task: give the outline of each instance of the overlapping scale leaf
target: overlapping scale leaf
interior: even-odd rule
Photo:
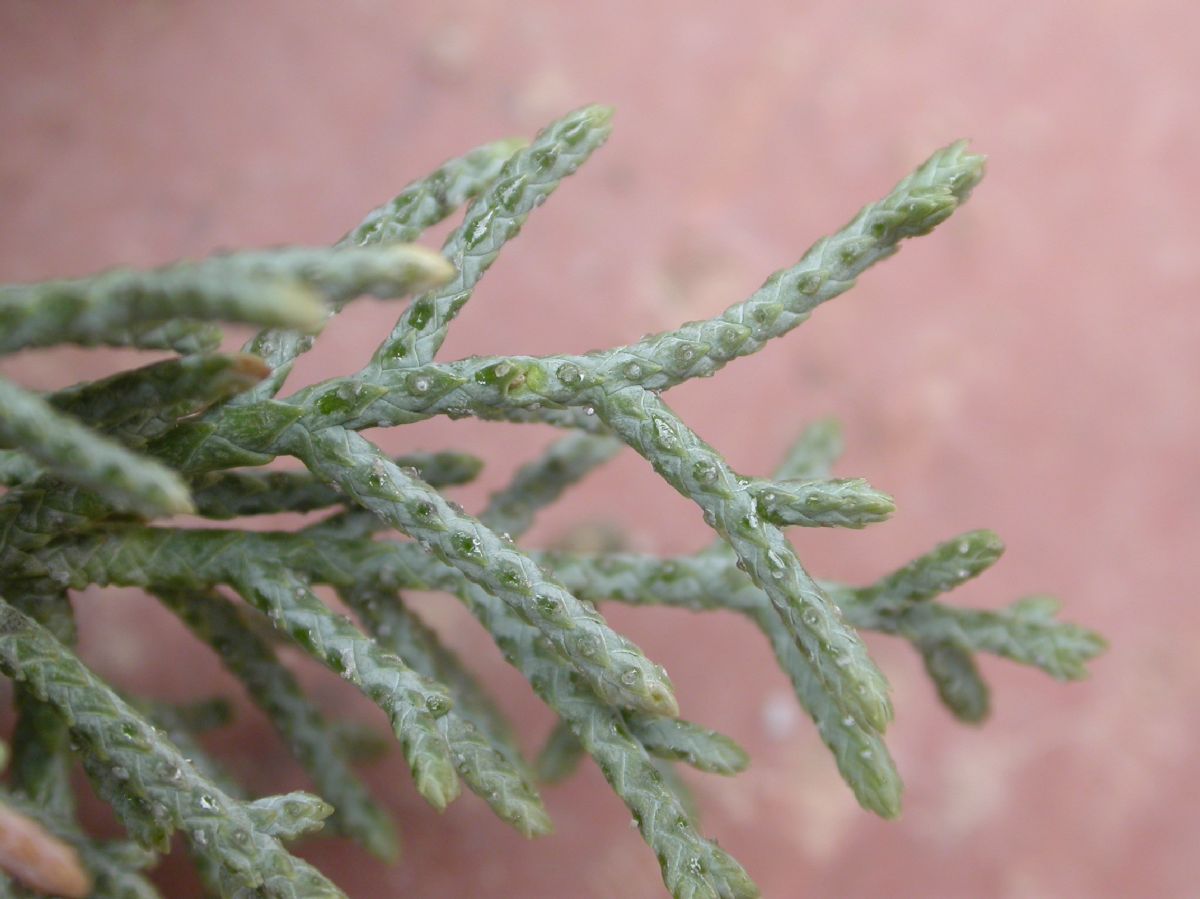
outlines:
[[[545,783],[556,783],[565,779],[573,773],[586,753],[582,744],[569,725],[560,719],[547,737],[535,762],[538,779]]]
[[[761,516],[772,524],[787,526],[861,528],[869,524],[885,520],[896,510],[892,498],[872,488],[863,479],[837,479],[833,480],[774,480],[752,486]]]
[[[749,763],[749,758],[744,749],[728,736],[684,720],[627,712],[625,718],[631,733],[651,754],[666,760],[684,762],[699,770],[711,773],[730,775],[743,771]]]

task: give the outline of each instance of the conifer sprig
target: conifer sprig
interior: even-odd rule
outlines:
[[[210,858],[221,870],[223,881],[231,889],[258,889],[270,897],[341,896],[341,892],[314,869],[287,853],[275,837],[261,828],[244,805],[231,798],[204,777],[155,728],[79,662],[57,639],[34,621],[0,599],[0,670],[26,685],[42,700],[55,706],[79,740],[86,744],[85,755],[97,764],[108,764],[111,776],[122,784],[128,802],[145,808],[147,814],[166,828],[183,830],[195,852]]]
[[[216,591],[155,589],[157,597],[183,620],[197,637],[214,648],[227,668],[239,679],[254,703],[262,709],[283,740],[308,773],[320,795],[333,806],[332,825],[384,859],[394,859],[399,851],[396,835],[388,817],[370,797],[366,787],[354,773],[329,722],[305,696],[293,673],[279,662],[274,649],[247,624],[244,613]]]
[[[0,447],[19,449],[38,464],[65,480],[95,492],[114,504],[148,517],[192,512],[188,488],[176,472],[158,462],[135,455],[116,442],[58,411],[43,399],[0,378]]]
[[[719,454],[696,435],[655,394],[636,386],[599,397],[598,414],[626,443],[651,462],[658,474],[702,509],[706,522],[732,547],[746,573],[765,594],[840,709],[882,732],[892,717],[887,685],[855,633],[842,622],[840,614],[804,569],[781,531],[760,516],[748,480],[734,473]]]
[[[195,414],[251,388],[270,372],[260,357],[249,354],[222,355],[204,354],[163,361],[96,381],[77,385],[51,394],[47,399],[55,408],[119,439],[127,445],[140,445],[163,432],[182,418]]]
[[[519,139],[484,145],[458,159],[450,160],[428,176],[411,183],[393,200],[369,213],[360,225],[340,240],[336,247],[404,244],[418,239],[425,230],[441,221],[465,202],[473,198],[493,180],[505,160],[523,144]],[[290,373],[294,359],[312,347],[312,338],[294,331],[269,329],[262,332],[247,344],[246,350],[260,356],[271,369],[271,376],[250,395],[238,402],[268,399],[277,393]],[[350,297],[348,291],[343,291],[333,302],[331,313],[336,314]],[[447,265],[445,279],[450,277],[453,270]]]
[[[73,760],[68,750],[69,734],[65,720],[55,708],[42,700],[28,686],[18,685],[15,694],[15,706],[19,716],[11,739],[11,776],[13,789],[54,817],[68,822],[73,815],[75,805],[69,777]],[[24,583],[20,592],[10,596],[13,606],[33,618],[66,646],[75,643],[76,630],[74,616],[66,591],[52,582],[31,580]]]
[[[273,646],[285,641],[352,683],[387,714],[418,789],[438,809],[458,796],[460,780],[521,833],[536,837],[553,829],[516,733],[469,667],[400,597],[403,589],[438,590],[458,597],[559,720],[536,764],[542,780],[560,779],[584,754],[594,759],[656,856],[674,897],[750,897],[758,890],[733,857],[699,834],[693,801],[669,762],[730,776],[748,764],[734,739],[681,719],[667,674],[602,617],[595,604],[611,601],[740,612],[757,625],[861,805],[889,818],[899,812],[901,783],[881,734],[892,714],[886,683],[859,640],[861,629],[900,636],[919,652],[943,702],[964,722],[985,718],[990,700],[974,656],[985,651],[1073,680],[1105,646],[1096,634],[1056,619],[1054,602],[1037,596],[996,612],[954,608],[937,598],[995,563],[1003,547],[989,531],[965,533],[865,588],[815,580],[782,531],[789,526],[860,528],[891,516],[893,500],[862,479],[831,477],[842,439],[832,420],[808,427],[772,478],[738,473],[665,404],[662,391],[713,372],[790,331],[908,238],[927,233],[958,209],[983,174],[983,160],[958,143],[940,150],[878,202],[719,315],[619,347],[580,354],[435,360],[452,322],[530,214],[608,138],[611,110],[587,106],[550,125],[530,143],[500,140],[452,160],[370,213],[334,247],[244,251],[155,269],[0,288],[0,353],[63,342],[172,349],[181,356],[45,395],[0,380],[0,603],[0,669],[18,682],[11,808],[33,800],[47,832],[73,846],[99,895],[153,896],[140,870],[183,829],[207,889],[222,896],[338,896],[337,888],[280,844],[331,823],[383,857],[396,854],[393,828],[352,771],[348,724],[326,719],[306,698]],[[154,594],[215,650],[306,767],[323,798],[297,793],[250,800],[195,741],[183,712],[117,694],[75,657],[69,591],[95,585],[139,586]],[[623,447],[628,445],[703,513],[719,542],[681,557],[544,552],[520,545],[536,514]],[[474,516],[441,493],[478,475],[481,461],[455,452],[388,456],[359,432],[441,416],[552,424],[572,431],[526,465]],[[312,346],[311,334],[360,294],[394,297],[418,292],[361,370],[278,396],[297,357]],[[142,850],[90,842],[73,823],[65,773],[75,757]],[[329,509],[327,518],[287,531],[148,527],[142,519],[191,510],[212,521]],[[242,354],[218,355],[219,320],[264,325]],[[464,204],[467,211],[438,254],[409,244]],[[358,624],[324,603],[313,586],[332,586]],[[282,457],[296,458],[306,471],[252,470]]]
[[[387,714],[410,767],[419,793],[436,808],[442,809],[459,794],[459,786],[448,747],[440,734],[435,719],[448,713],[453,702],[442,686],[417,674],[398,657],[385,651],[344,617],[336,614],[315,596],[304,581],[287,568],[273,564],[249,565],[232,580],[236,590],[312,656],[356,686]]]
[[[327,317],[323,298],[336,303],[363,292],[390,298],[447,279],[453,272],[444,259],[425,248],[389,245],[376,248],[291,248],[220,255],[149,271],[116,270],[87,278],[0,288],[0,352],[66,343],[118,345],[129,342],[128,327],[173,318],[231,321],[287,328],[309,333],[319,331]]]
[[[453,712],[487,738],[491,744],[527,782],[532,783],[529,769],[522,755],[515,731],[499,707],[470,670],[424,621],[396,595],[368,582],[361,580],[352,586],[348,584],[339,590],[339,596],[355,613],[378,642],[404,659],[422,674],[444,685],[454,700]]]
[[[508,241],[517,236],[527,217],[606,140],[611,130],[611,109],[592,105],[549,125],[529,146],[512,153],[494,179],[468,209],[464,221],[448,238],[441,251],[454,267],[456,275],[449,283],[415,300],[373,356],[372,367],[407,368],[430,362],[444,340],[450,323],[471,296],[474,288]]]
[[[222,520],[254,515],[313,511],[341,505],[345,496],[315,478],[307,471],[290,472],[278,471],[222,471],[212,472],[195,479],[193,497],[198,513],[207,518]],[[444,452],[401,455],[392,460],[397,467],[413,469],[431,487],[457,486],[473,481],[482,467],[482,461],[468,454]]]
[[[394,465],[375,446],[354,432],[335,427],[305,433],[307,442],[293,450],[318,477],[339,486],[354,501],[415,540],[429,552],[514,608],[522,618],[535,625],[602,697],[614,704],[673,714],[678,710],[666,673],[651,663],[632,643],[609,628],[594,609],[583,605],[524,553],[473,517],[467,515],[422,481]]]

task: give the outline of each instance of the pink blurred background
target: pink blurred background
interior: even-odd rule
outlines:
[[[897,498],[895,519],[861,533],[797,533],[802,558],[820,575],[867,581],[961,530],[992,526],[1007,540],[1007,558],[954,601],[989,607],[1041,590],[1064,598],[1065,616],[1105,632],[1113,644],[1089,681],[1067,686],[991,658],[982,666],[994,689],[994,717],[979,730],[952,723],[907,646],[881,638],[870,645],[894,684],[898,715],[888,739],[907,784],[905,815],[889,824],[858,810],[754,629],[732,616],[612,609],[609,617],[669,668],[688,716],[732,734],[752,750],[753,768],[733,781],[691,778],[705,808],[704,827],[746,865],[767,896],[1092,897],[1196,895],[1200,809],[1194,746],[1200,734],[1200,612],[1194,594],[1200,471],[1196,463],[1200,258],[1196,251],[1200,148],[1200,6],[1183,2],[1015,3],[491,3],[139,2],[66,5],[7,0],[0,6],[0,280],[76,275],[114,264],[150,265],[225,247],[334,241],[367,210],[450,155],[495,137],[530,133],[566,109],[597,100],[618,106],[614,139],[528,223],[454,327],[445,354],[572,351],[611,345],[723,309],[891,186],[936,147],[964,135],[990,157],[989,174],[967,207],[931,236],[914,242],[787,339],[669,397],[685,418],[745,472],[765,473],[806,420],[833,413],[844,421],[848,451],[838,473],[865,477]],[[546,794],[558,834],[527,844],[467,795],[440,818],[419,801],[395,754],[368,775],[401,824],[406,855],[391,868],[338,841],[310,843],[303,851],[355,896],[660,896],[657,866],[594,766]],[[174,699],[237,690],[171,618],[135,593],[90,591],[79,598],[85,659],[113,680]],[[541,520],[529,542],[542,545],[576,521],[618,521],[639,549],[688,552],[707,541],[699,515],[627,453]],[[480,486],[461,492],[471,508],[551,438],[550,430],[439,421],[372,435],[390,450],[452,446],[479,450],[490,461]],[[429,596],[420,605],[498,690],[535,748],[551,719],[452,600]],[[331,328],[299,368],[295,385],[356,367],[393,319],[395,308],[364,301]],[[247,708],[237,731],[214,740],[236,770],[268,790],[304,785],[260,716]],[[113,369],[115,355],[42,352],[4,361],[2,371],[33,387],[53,387]],[[309,669],[305,677],[323,703],[384,726],[336,680]],[[172,858],[162,875],[172,897],[195,894],[182,862]]]

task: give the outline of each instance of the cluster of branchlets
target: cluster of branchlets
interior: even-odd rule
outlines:
[[[982,160],[957,143],[938,152],[887,195],[725,313],[627,346],[579,355],[433,360],[453,320],[488,267],[529,216],[608,136],[610,112],[593,106],[553,123],[528,146],[510,141],[484,146],[416,181],[331,248],[292,248],[231,254],[162,268],[0,289],[0,352],[64,343],[174,350],[169,360],[46,395],[0,381],[0,668],[16,682],[10,787],[0,798],[0,838],[1,894],[155,896],[142,872],[181,830],[207,887],[219,895],[341,896],[335,884],[285,850],[283,842],[329,824],[386,858],[397,852],[395,830],[352,769],[367,739],[321,714],[275,651],[282,639],[349,681],[386,714],[421,795],[441,809],[466,786],[522,833],[536,837],[552,828],[536,784],[563,777],[584,753],[595,760],[660,862],[664,883],[675,897],[746,897],[758,891],[736,860],[698,832],[695,809],[670,762],[728,776],[746,767],[746,753],[730,738],[682,719],[666,672],[605,622],[595,605],[606,601],[736,610],[759,626],[861,805],[887,817],[899,811],[901,784],[882,738],[892,713],[886,682],[861,643],[860,628],[902,636],[920,652],[944,702],[963,721],[980,721],[989,703],[973,654],[988,651],[1072,679],[1104,645],[1094,634],[1053,619],[1053,601],[1032,598],[997,613],[956,609],[934,599],[993,564],[1002,546],[990,532],[965,533],[865,589],[821,582],[808,575],[783,532],[789,526],[860,528],[890,515],[892,500],[862,481],[831,478],[840,438],[830,422],[807,429],[773,478],[737,474],[665,404],[661,392],[750,353],[804,321],[816,306],[847,290],[863,270],[950,216],[982,175]],[[175,708],[122,696],[75,657],[70,590],[108,584],[144,587],[215,651],[308,771],[319,793],[251,798],[198,745],[194,732],[214,723],[213,707]],[[517,546],[536,514],[625,444],[699,508],[720,539],[714,547],[680,558],[538,552]],[[480,460],[452,452],[389,457],[358,432],[418,421],[437,415],[549,423],[574,430],[529,464],[474,517],[441,493],[478,475]],[[534,765],[526,762],[513,729],[472,673],[400,597],[404,589],[439,590],[458,596],[560,721]],[[290,369],[327,317],[361,294],[394,297],[418,294],[361,371],[278,397]],[[75,758],[125,826],[131,843],[97,843],[76,826],[68,775]],[[319,509],[330,513],[297,531],[151,527],[145,519],[187,512],[217,520]],[[218,320],[266,326],[239,354],[220,355]],[[438,254],[410,243],[465,203],[466,214]],[[312,591],[331,585],[355,619],[334,611]],[[281,456],[300,460],[304,471],[253,471]]]

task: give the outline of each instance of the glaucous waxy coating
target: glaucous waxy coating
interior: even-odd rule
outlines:
[[[511,726],[470,670],[397,594],[404,589],[445,591],[461,600],[559,721],[538,764],[542,775],[558,778],[585,754],[595,761],[656,857],[671,895],[691,899],[749,899],[758,889],[733,857],[702,835],[664,759],[727,776],[745,768],[747,756],[732,738],[682,719],[667,672],[608,624],[596,604],[610,601],[741,612],[759,628],[860,804],[886,818],[899,812],[901,784],[881,734],[892,716],[887,684],[858,637],[862,628],[901,636],[917,648],[945,704],[963,721],[981,720],[989,704],[973,655],[989,651],[1067,679],[1080,677],[1104,641],[1056,618],[1054,602],[1037,596],[997,612],[952,608],[935,597],[987,569],[1003,548],[991,532],[964,533],[866,588],[814,580],[783,531],[790,526],[860,528],[890,516],[892,500],[863,480],[830,476],[842,442],[835,422],[819,422],[805,431],[772,478],[735,471],[672,410],[661,394],[686,380],[708,376],[795,328],[908,238],[926,233],[954,213],[983,174],[983,161],[959,142],[940,150],[884,197],[721,314],[622,346],[580,354],[436,359],[452,321],[525,220],[609,137],[611,110],[593,105],[555,121],[530,143],[498,141],[451,160],[373,211],[336,246],[238,252],[145,272],[115,271],[84,279],[0,288],[0,353],[58,342],[170,348],[189,355],[46,396],[0,381],[0,670],[18,681],[19,723],[14,736],[14,782],[62,819],[72,806],[64,773],[77,753],[94,787],[140,844],[164,852],[175,829],[186,833],[209,887],[223,895],[340,897],[336,887],[279,844],[330,821],[380,855],[395,854],[394,832],[350,769],[338,729],[309,704],[265,635],[274,633],[354,686],[388,715],[420,794],[439,810],[458,795],[461,781],[523,835],[545,835],[552,826]],[[83,666],[69,648],[73,627],[68,590],[108,584],[148,588],[214,649],[302,761],[324,799],[293,793],[249,801],[183,733],[173,740]],[[537,513],[624,446],[632,448],[703,515],[719,542],[686,557],[533,552],[519,545]],[[572,431],[519,470],[476,517],[438,490],[473,479],[481,462],[453,452],[390,457],[359,432],[441,416],[552,424]],[[279,396],[291,367],[327,318],[363,292],[390,297],[418,293],[360,371]],[[139,519],[193,509],[208,519],[332,510],[328,517],[285,531],[150,526]],[[65,835],[99,885],[125,883],[138,896],[141,858],[92,853],[85,837]],[[237,356],[209,355],[221,338],[210,318],[267,325]],[[438,253],[408,243],[465,203],[463,220]],[[324,603],[313,585],[333,587],[357,623]],[[305,471],[260,469],[290,455]],[[231,587],[254,609],[242,610],[218,592]]]

